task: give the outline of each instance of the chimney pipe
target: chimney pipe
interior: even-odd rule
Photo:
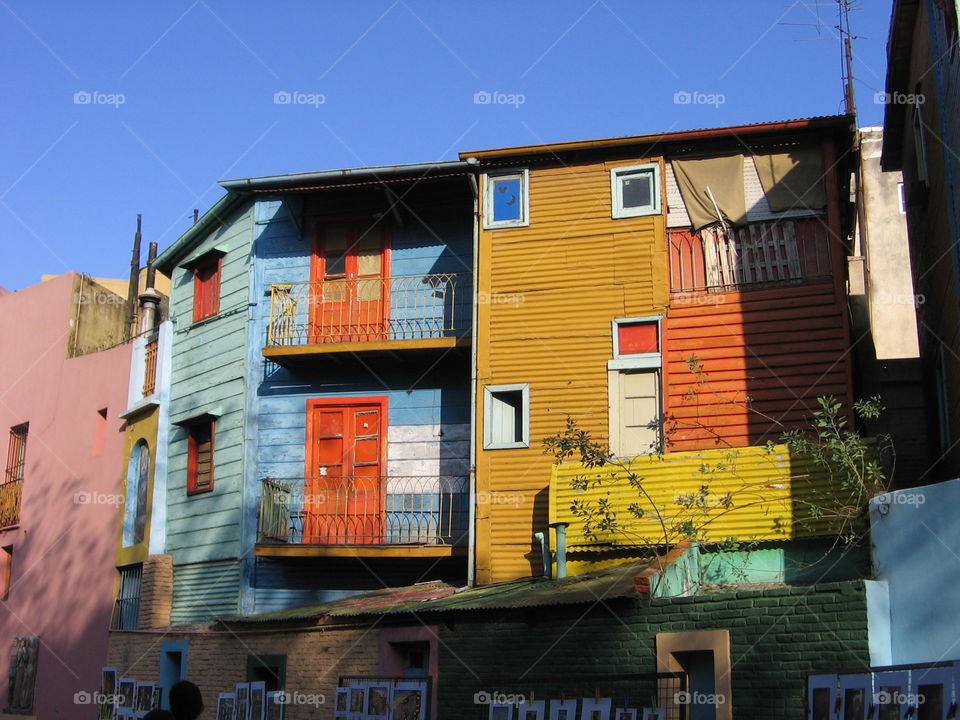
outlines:
[[[141,214],[137,214],[137,228],[134,239],[130,269],[130,273],[128,289],[126,320],[125,339],[129,339],[133,331],[136,316],[137,300],[137,296],[139,288],[140,253],[140,249],[142,234]]]

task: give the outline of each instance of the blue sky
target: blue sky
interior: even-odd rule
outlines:
[[[0,76],[6,99],[0,106],[0,285],[12,291],[37,282],[41,274],[78,270],[94,276],[125,276],[137,212],[144,215],[144,239],[166,247],[190,225],[193,207],[204,211],[221,196],[218,179],[367,165],[452,159],[463,150],[767,121],[839,113],[842,99],[836,9],[830,0],[659,1],[655,0],[375,0],[253,1],[78,2],[0,0]],[[882,109],[873,96],[882,89],[891,0],[870,0],[852,15],[860,125],[881,125]]]

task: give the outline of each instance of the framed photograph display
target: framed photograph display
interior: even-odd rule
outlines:
[[[510,703],[491,702],[488,707],[488,720],[514,720],[514,704]]]
[[[136,679],[128,678],[121,678],[119,682],[119,707],[122,709],[133,710],[135,706],[137,682]]]
[[[427,682],[398,682],[393,685],[391,696],[392,720],[426,720],[427,699],[426,695],[427,687]]]
[[[116,668],[102,668],[102,672],[101,687],[100,691],[99,720],[114,720],[117,706],[118,694],[118,672]]]
[[[285,693],[283,691],[269,691],[265,693],[265,720],[284,720]]]
[[[235,720],[235,701],[236,703],[235,693],[222,693],[218,695],[216,720]]]
[[[334,710],[334,715],[337,720],[345,720],[352,717],[349,710],[350,696],[350,688],[346,687],[337,687]]]
[[[640,720],[638,717],[638,713],[637,709],[621,708],[615,708],[613,716],[613,720]]]
[[[546,715],[546,701],[541,700],[537,701],[527,701],[520,704],[517,709],[517,720],[547,720]]]
[[[548,720],[576,720],[577,703],[576,699],[558,700],[560,699],[552,699],[549,703],[549,711]]]
[[[373,682],[367,685],[366,716],[367,720],[388,720],[390,706],[389,702],[390,698],[390,685],[387,683],[381,683]]]
[[[249,682],[235,685],[235,694],[236,720],[249,720]]]
[[[248,720],[264,720],[265,692],[266,694],[265,682],[260,681],[249,683],[249,688],[248,701],[249,705]]]
[[[598,699],[590,698],[583,698],[581,708],[580,720],[610,720],[612,705],[612,698],[602,698]]]

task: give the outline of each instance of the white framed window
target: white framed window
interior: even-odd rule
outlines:
[[[489,386],[484,387],[484,449],[504,449],[529,447],[529,384],[517,384]]]
[[[899,210],[900,214],[906,214],[907,210],[906,195],[903,181],[898,183],[898,188]]]
[[[608,362],[608,370],[617,370],[651,368],[659,369],[661,365],[661,316],[644,316],[613,319],[612,325],[613,359]]]
[[[608,412],[610,447],[614,455],[625,458],[662,452],[662,438],[661,315],[613,319],[612,325],[613,358],[608,361]]]
[[[624,218],[660,214],[661,210],[661,195],[660,168],[658,162],[639,165],[611,168],[612,218]]]
[[[490,229],[527,226],[529,222],[529,178],[527,169],[519,169],[486,174],[484,193],[484,228]]]

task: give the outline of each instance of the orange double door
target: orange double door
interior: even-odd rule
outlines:
[[[304,542],[316,544],[373,544],[385,542],[385,464],[387,400],[384,396],[307,400],[307,442],[304,508]]]

